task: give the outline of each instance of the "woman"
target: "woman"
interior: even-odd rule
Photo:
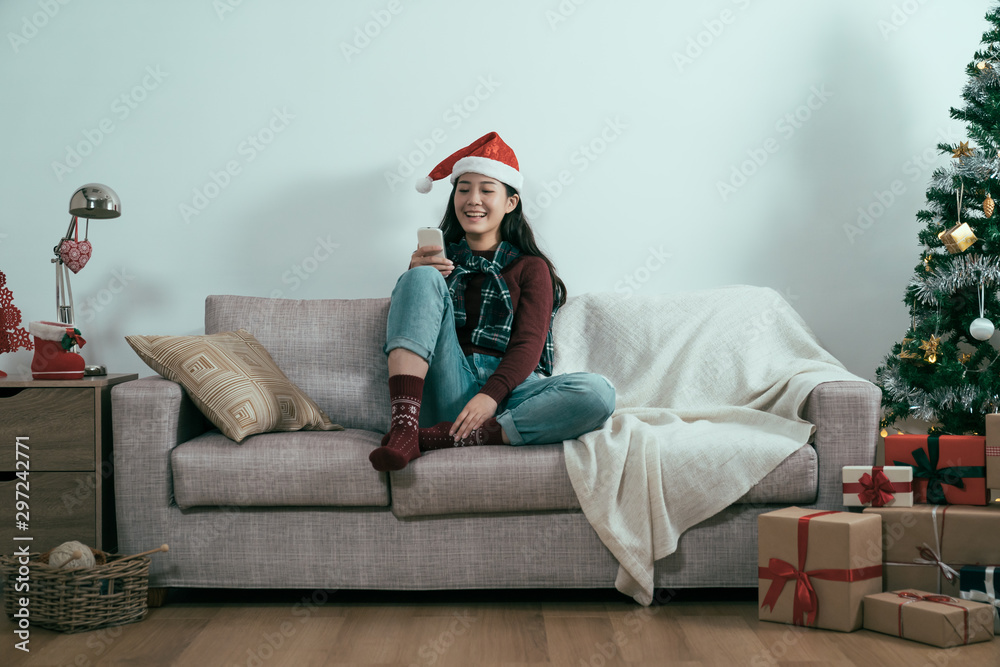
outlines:
[[[400,470],[424,451],[462,446],[554,443],[579,436],[602,425],[614,410],[615,391],[606,377],[589,373],[571,373],[550,378],[553,358],[551,326],[556,311],[565,301],[565,286],[544,254],[537,248],[532,231],[522,213],[520,194],[523,182],[514,153],[494,131],[448,157],[416,189],[427,192],[434,181],[449,176],[454,187],[441,225],[448,257],[435,257],[442,247],[420,247],[412,254],[409,270],[400,277],[392,293],[384,350],[388,355],[391,414],[390,430],[369,457],[376,471]]]

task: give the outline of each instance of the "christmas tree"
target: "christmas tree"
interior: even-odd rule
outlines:
[[[981,47],[967,68],[968,80],[962,92],[964,108],[950,110],[952,118],[965,122],[968,140],[955,145],[939,144],[938,149],[951,155],[950,165],[935,170],[926,194],[927,207],[915,216],[924,226],[917,236],[924,249],[903,297],[911,316],[910,328],[876,372],[876,383],[883,391],[883,429],[910,417],[929,423],[929,434],[984,434],[985,414],[1000,410],[1000,352],[990,341],[994,328],[991,318],[1000,317],[1000,233],[991,192],[1000,193],[1000,5],[985,15],[992,27],[983,34]]]
[[[13,305],[13,294],[10,289],[6,287],[6,275],[0,270],[0,354],[7,352],[13,352],[19,349],[32,350],[33,346],[28,333],[25,329],[18,327],[21,323],[21,311]],[[0,377],[5,377],[6,373],[0,370]]]

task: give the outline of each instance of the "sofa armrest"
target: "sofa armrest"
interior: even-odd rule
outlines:
[[[818,460],[818,492],[814,507],[822,509],[843,510],[842,476],[842,467],[846,465],[875,465],[877,437],[880,414],[881,392],[876,386],[868,382],[856,381],[822,383],[816,386],[807,399],[803,411],[803,418],[817,426],[813,442]]]
[[[173,448],[213,428],[179,385],[158,375],[115,385],[111,391],[116,505],[119,549],[123,553],[134,553],[146,550],[162,542],[168,533],[167,524],[173,494],[170,453]]]

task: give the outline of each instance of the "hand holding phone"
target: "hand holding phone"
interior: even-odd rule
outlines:
[[[444,240],[442,230],[435,227],[420,227],[417,232],[418,247],[411,257],[410,268],[427,265],[434,266],[446,277],[453,271],[454,265],[446,256],[444,249]]]

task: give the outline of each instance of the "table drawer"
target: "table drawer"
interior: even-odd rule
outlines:
[[[28,530],[18,530],[15,522],[24,518],[17,517],[15,492],[18,479],[11,479],[11,473],[0,473],[0,552],[10,554],[21,544],[27,544],[30,552],[43,552],[66,541],[77,540],[89,546],[96,546],[96,520],[95,473],[58,472],[31,473],[28,480]],[[29,536],[34,539],[29,542],[13,542],[15,536]]]
[[[0,389],[0,471],[15,471],[15,438],[28,436],[30,471],[95,471],[95,391],[87,388],[38,388]]]

